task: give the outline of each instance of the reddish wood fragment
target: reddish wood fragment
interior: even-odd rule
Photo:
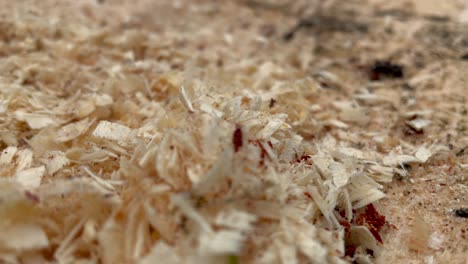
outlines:
[[[376,209],[373,204],[369,204],[366,208],[364,214],[366,222],[373,227],[378,231],[386,224],[386,221],[385,216],[381,215]]]
[[[344,210],[339,210],[339,212],[338,212],[340,216],[344,218],[346,215],[346,211]]]
[[[312,157],[309,155],[304,155],[302,156],[296,159],[298,160],[295,160],[299,163],[303,161],[306,161],[310,159]]]
[[[39,196],[38,196],[34,194],[29,191],[25,191],[24,193],[27,198],[36,203],[39,203],[40,201],[40,200]]]
[[[375,72],[371,72],[370,75],[370,80],[375,81],[377,81],[381,79],[380,74]]]
[[[238,152],[239,150],[242,146],[243,145],[242,132],[241,128],[238,126],[237,125],[233,135],[233,144],[235,152]]]
[[[269,158],[271,161],[271,159],[268,155],[267,151],[266,150],[259,140],[253,140],[249,139],[248,142],[250,144],[252,144],[260,148],[261,152],[260,153],[260,157],[259,166],[263,166],[265,163],[265,158]],[[270,147],[272,146],[270,141],[267,143],[271,146]]]
[[[354,257],[356,250],[356,246],[351,245],[347,245],[345,249],[345,256]]]
[[[361,225],[366,226],[375,238],[378,241],[383,244],[383,240],[379,233],[380,230],[386,225],[392,228],[397,229],[395,226],[387,222],[385,216],[381,215],[376,209],[373,204],[368,204],[365,209],[364,212],[355,217],[352,222],[352,225]],[[354,209],[352,213],[355,213]]]
[[[349,232],[351,225],[349,222],[345,221],[341,221],[339,222],[344,228],[345,236],[347,237],[349,236]]]
[[[369,230],[377,241],[379,241],[382,245],[383,243],[383,241],[380,235],[376,229],[372,227],[368,227]]]
[[[268,157],[267,151],[265,149],[262,145],[260,145],[261,147],[261,154],[260,161],[260,165],[264,165],[265,156],[266,157]]]
[[[277,101],[275,99],[271,98],[269,104],[269,108],[273,108],[275,105]]]
[[[365,214],[361,214],[356,217],[354,219],[353,223],[357,224],[358,225],[365,225]]]
[[[269,141],[267,142],[271,149],[272,147],[273,149],[273,145],[271,141]]]

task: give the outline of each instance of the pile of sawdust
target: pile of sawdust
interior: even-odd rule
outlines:
[[[409,249],[420,254],[430,248],[440,252],[439,258],[449,258],[442,250],[445,235],[432,231],[424,217],[416,216],[412,226],[401,226],[378,212],[390,210],[378,204],[393,178],[410,181],[418,174],[411,167],[426,168],[439,161],[450,166],[466,189],[466,163],[462,154],[454,158],[447,146],[437,138],[420,138],[421,134],[437,133],[437,121],[446,120],[447,132],[461,145],[467,143],[466,132],[458,127],[466,122],[466,93],[460,98],[465,114],[444,112],[452,101],[441,102],[437,108],[426,103],[441,94],[463,92],[460,67],[431,61],[434,54],[416,55],[428,45],[423,38],[411,53],[401,48],[415,44],[406,35],[440,31],[437,25],[427,27],[419,21],[406,24],[370,16],[359,21],[346,16],[332,23],[333,17],[325,16],[297,23],[293,17],[259,1],[217,3],[206,1],[186,6],[179,2],[143,1],[134,6],[125,1],[94,3],[20,1],[7,4],[0,22],[0,143],[0,260],[9,263],[344,263],[352,261],[368,263],[399,250],[385,250],[385,237],[390,234],[400,241],[408,237]],[[368,50],[369,58],[353,59],[355,64],[368,65],[373,58],[394,56],[402,64],[414,59],[425,66],[421,70],[410,68],[396,80],[387,80],[384,72],[368,73],[377,68],[350,71],[350,63],[339,58],[349,50]],[[400,42],[384,49],[363,36],[389,38],[392,29]],[[462,39],[435,50],[448,56],[460,56],[456,52]],[[450,258],[460,260],[463,256],[454,247]],[[456,27],[450,32],[464,36],[461,28]],[[368,25],[381,24],[386,28],[375,29]],[[245,25],[239,24],[238,17],[245,17]],[[379,81],[370,83],[367,74]],[[273,24],[279,15],[281,23]],[[309,38],[311,32],[319,37]]]

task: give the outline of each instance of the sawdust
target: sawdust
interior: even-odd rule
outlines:
[[[467,207],[467,62],[468,31],[464,29],[463,3],[456,0],[423,5],[421,1],[349,1],[345,3],[297,1],[177,1],[2,1],[0,24],[0,261],[7,263],[324,263],[370,262],[465,263],[467,221],[452,210]]]

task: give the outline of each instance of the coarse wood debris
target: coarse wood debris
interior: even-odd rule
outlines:
[[[465,55],[468,42],[468,3],[461,0],[441,1],[432,0],[294,1],[286,0],[194,1],[144,0],[70,1],[0,0],[0,231],[0,263],[402,263],[466,263],[468,249],[466,212],[468,193],[468,66]]]

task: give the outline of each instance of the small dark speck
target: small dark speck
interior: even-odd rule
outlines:
[[[412,166],[410,164],[404,163],[403,166],[403,168],[407,171],[411,170]]]
[[[25,196],[32,201],[36,203],[39,203],[40,201],[40,200],[39,196],[38,196],[34,194],[29,191],[25,191]]]
[[[392,63],[388,61],[384,61],[378,60],[371,65],[370,70],[370,75],[369,77],[371,81],[378,81],[382,79],[383,77],[392,78],[402,78],[404,77],[404,73],[403,66],[401,65]]]
[[[271,97],[269,104],[269,108],[271,108],[275,106],[276,102],[276,100],[272,98]]]
[[[283,37],[284,40],[287,41],[291,41],[293,39],[296,32],[295,28],[294,30],[292,30],[286,33]]]
[[[463,148],[456,153],[457,158],[458,156],[462,156],[465,152],[467,149],[468,151],[468,147],[464,147],[466,148]]]
[[[468,53],[466,53],[464,54],[460,57],[462,60],[468,60]]]
[[[112,193],[106,193],[105,195],[104,193],[104,198],[107,199],[108,199],[114,196],[114,194]]]
[[[241,148],[243,144],[242,133],[242,129],[238,126],[236,126],[236,128],[233,134],[233,139],[232,139],[234,147],[234,151],[237,152],[238,152],[240,148]]]
[[[456,209],[453,211],[455,215],[459,217],[468,218],[468,208],[459,208],[461,209]]]

